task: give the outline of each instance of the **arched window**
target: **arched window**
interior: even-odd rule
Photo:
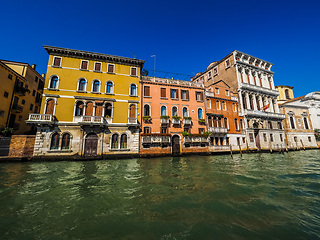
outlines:
[[[61,149],[70,149],[70,135],[69,133],[65,133],[64,135],[63,133],[62,140]]]
[[[243,121],[244,120],[240,119],[240,129],[243,129]]]
[[[237,112],[237,108],[236,103],[231,104],[233,105],[233,111],[236,112]]]
[[[291,116],[289,117],[290,121],[291,129],[295,129],[295,126],[293,116]]]
[[[210,115],[208,118],[208,123],[209,127],[213,127],[213,119]]]
[[[94,80],[93,83],[92,92],[100,92],[100,81],[98,80]]]
[[[303,118],[305,129],[309,129],[308,122],[306,117],[303,117]]]
[[[122,149],[126,149],[127,147],[127,135],[126,134],[122,134],[121,136],[120,143],[120,148]]]
[[[188,111],[187,107],[183,107],[183,117],[188,117]]]
[[[198,119],[203,119],[202,109],[200,107],[198,110]]]
[[[220,102],[218,99],[216,102],[216,107],[219,111],[221,109]]]
[[[85,116],[93,116],[93,110],[94,106],[93,108],[93,102],[87,102],[86,105],[86,109]]]
[[[137,88],[135,84],[131,84],[130,87],[130,95],[133,96],[137,96]]]
[[[236,118],[234,119],[235,129],[238,130],[239,130],[238,121],[238,119]]]
[[[222,104],[223,110],[227,110],[227,106],[225,101],[223,101]]]
[[[144,108],[143,116],[150,116],[151,115],[150,112],[150,107],[147,103],[146,105],[145,103]]]
[[[84,107],[84,103],[81,101],[79,101],[76,103],[75,116],[81,116],[83,115]]]
[[[118,134],[114,134],[112,135],[111,148],[113,149],[117,149],[118,147],[119,135]]]
[[[165,106],[161,106],[161,116],[165,116],[167,115],[166,111],[167,113],[166,108]]]
[[[45,113],[48,114],[49,114],[53,115],[54,111],[55,103],[54,99],[51,99],[47,101],[46,104],[46,109]]]
[[[211,109],[211,99],[207,99],[206,102],[207,100],[207,108],[210,109]]]
[[[84,79],[80,79],[79,82],[78,87],[78,91],[86,91],[86,80]]]
[[[113,117],[112,116],[112,104],[110,103],[106,103],[105,108],[104,117],[109,118]]]
[[[113,84],[110,80],[109,82],[108,80],[106,88],[106,93],[113,93]]]
[[[54,133],[51,138],[51,144],[50,149],[52,150],[59,149],[59,143],[60,135],[58,133]]]
[[[178,116],[178,110],[176,106],[172,107],[172,116]]]
[[[49,88],[53,89],[57,89],[58,87],[58,77],[56,76],[52,76],[50,82],[50,84]]]
[[[224,118],[224,128],[228,128],[228,119],[226,118]]]
[[[286,99],[290,99],[289,90],[287,89],[285,89],[285,95]]]

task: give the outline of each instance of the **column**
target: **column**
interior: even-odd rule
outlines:
[[[254,107],[253,105],[254,109],[254,110],[258,110],[257,105],[256,98],[256,94],[254,94],[252,95],[253,101],[253,103]]]
[[[243,106],[242,95],[242,91],[239,91],[238,96],[239,98],[240,110],[243,114],[244,111]]]
[[[276,98],[274,99],[275,105],[275,112],[278,113],[279,113],[279,108]]]
[[[262,97],[260,94],[259,96],[260,110],[262,110],[263,106],[263,102]]]
[[[245,92],[245,96],[247,105],[247,109],[251,109],[250,106],[250,101],[248,92]]]
[[[269,106],[270,112],[274,112],[273,102],[271,101],[274,99],[270,98],[268,99],[270,104]]]

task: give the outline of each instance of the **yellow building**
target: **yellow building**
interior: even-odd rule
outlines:
[[[0,84],[1,88],[0,101],[0,128],[7,127],[14,129],[14,134],[28,134],[32,132],[32,127],[27,125],[25,121],[28,117],[29,113],[39,113],[40,111],[41,100],[44,83],[44,78],[35,69],[37,65],[30,66],[29,64],[25,63],[10,61],[0,60]]]
[[[136,59],[83,51],[48,46],[44,46],[49,56],[45,86],[42,103],[41,114],[30,114],[28,122],[38,125],[34,156],[53,155],[93,156],[107,154],[127,154],[138,153],[139,141],[139,125],[138,121],[139,103],[139,88],[140,71],[145,61]]]
[[[282,104],[287,101],[291,99],[294,99],[293,88],[292,86],[280,85],[276,86],[275,85],[275,89],[279,92],[277,99],[279,105]]]

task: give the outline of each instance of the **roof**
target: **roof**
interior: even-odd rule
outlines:
[[[282,87],[284,87],[292,89],[295,88],[293,86],[283,85],[278,85],[276,86],[275,87],[275,88]]]
[[[133,58],[122,57],[118,56],[99,53],[80,50],[71,49],[58,47],[43,45],[43,46],[49,55],[53,55],[71,57],[75,58],[90,59],[95,60],[112,62],[121,64],[125,64],[143,67],[145,61]]]
[[[1,60],[0,58],[0,62],[1,61],[5,64],[10,64],[22,66],[25,66],[29,69],[35,73],[43,80],[44,80],[44,79],[40,73],[38,72],[31,66],[28,63],[15,61],[5,60]]]
[[[306,95],[298,97],[297,97],[289,100],[281,104],[281,105],[292,102],[303,99],[305,96]]]

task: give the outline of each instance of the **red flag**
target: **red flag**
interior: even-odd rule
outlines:
[[[270,104],[269,102],[268,104],[263,107],[262,110],[264,110],[264,111],[269,108]]]

